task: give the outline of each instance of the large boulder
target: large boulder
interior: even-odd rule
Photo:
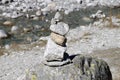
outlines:
[[[34,68],[33,67],[31,71],[34,72],[35,76],[36,75],[37,80],[112,80],[112,76],[108,65],[105,61],[98,59],[95,58],[82,56],[81,55],[79,56],[73,56],[69,57],[72,59],[73,57],[72,63],[73,61],[73,63],[66,65],[58,67],[51,67],[43,65],[44,64],[36,65]],[[28,76],[31,77],[33,76]]]

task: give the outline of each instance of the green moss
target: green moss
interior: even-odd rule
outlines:
[[[31,76],[31,80],[37,80],[37,76],[34,74]]]

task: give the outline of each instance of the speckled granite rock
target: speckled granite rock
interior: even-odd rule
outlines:
[[[112,76],[108,65],[105,61],[98,59],[90,57],[88,57],[81,55],[77,55],[79,56],[74,57],[76,56],[70,56],[72,60],[73,64],[72,62],[71,64],[57,67],[50,67],[40,64],[39,66],[35,66],[34,69],[34,71],[36,75],[38,80],[112,80]]]

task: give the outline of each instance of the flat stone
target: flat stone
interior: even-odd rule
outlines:
[[[51,67],[58,67],[66,65],[71,63],[73,62],[69,59],[67,59],[67,60],[59,62],[60,61],[53,61],[51,62],[43,61],[43,64]]]
[[[57,34],[53,32],[52,32],[50,36],[53,41],[57,44],[62,45],[60,46],[65,45],[66,39],[64,36]]]
[[[50,28],[50,30],[61,35],[66,35],[68,33],[69,29],[69,25],[63,22],[59,22],[59,23],[51,25]]]
[[[45,60],[48,61],[61,61],[64,57],[64,53],[65,53],[67,48],[65,47],[63,47],[57,44],[50,38],[49,38],[46,48],[44,55]]]
[[[13,24],[13,22],[9,21],[5,21],[3,24],[3,25],[8,26],[12,26]]]

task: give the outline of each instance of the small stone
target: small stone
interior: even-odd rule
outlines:
[[[65,53],[67,48],[65,47],[61,47],[63,46],[58,45],[50,38],[49,38],[46,48],[44,55],[45,60],[48,61],[56,61],[54,60],[61,61],[64,57],[64,53]]]
[[[36,12],[36,16],[41,16],[42,12],[39,10],[37,11]]]
[[[19,29],[18,26],[12,26],[11,31],[13,33],[17,33]]]
[[[3,30],[0,30],[0,39],[5,38],[7,38],[8,37],[7,33]]]
[[[30,32],[32,30],[29,28],[23,28],[23,30],[26,34],[26,32]]]
[[[46,8],[41,9],[42,13],[44,16],[47,15],[50,10],[48,7],[44,7]]]
[[[69,28],[68,24],[67,24],[63,22],[58,22],[60,23],[56,24],[50,26],[50,30],[61,35],[66,35],[68,33],[69,29]]]
[[[47,6],[50,10],[51,11],[55,11],[56,5],[56,3],[54,2],[50,2]]]
[[[52,40],[56,43],[62,46],[63,45],[65,45],[66,39],[64,36],[57,34],[52,32],[51,35],[50,35]]]
[[[8,26],[12,26],[13,24],[13,22],[9,21],[5,21],[3,24],[3,25]]]
[[[35,20],[39,20],[39,17],[36,16],[31,19]]]
[[[5,49],[10,49],[10,45],[8,44],[6,44],[5,47]]]

